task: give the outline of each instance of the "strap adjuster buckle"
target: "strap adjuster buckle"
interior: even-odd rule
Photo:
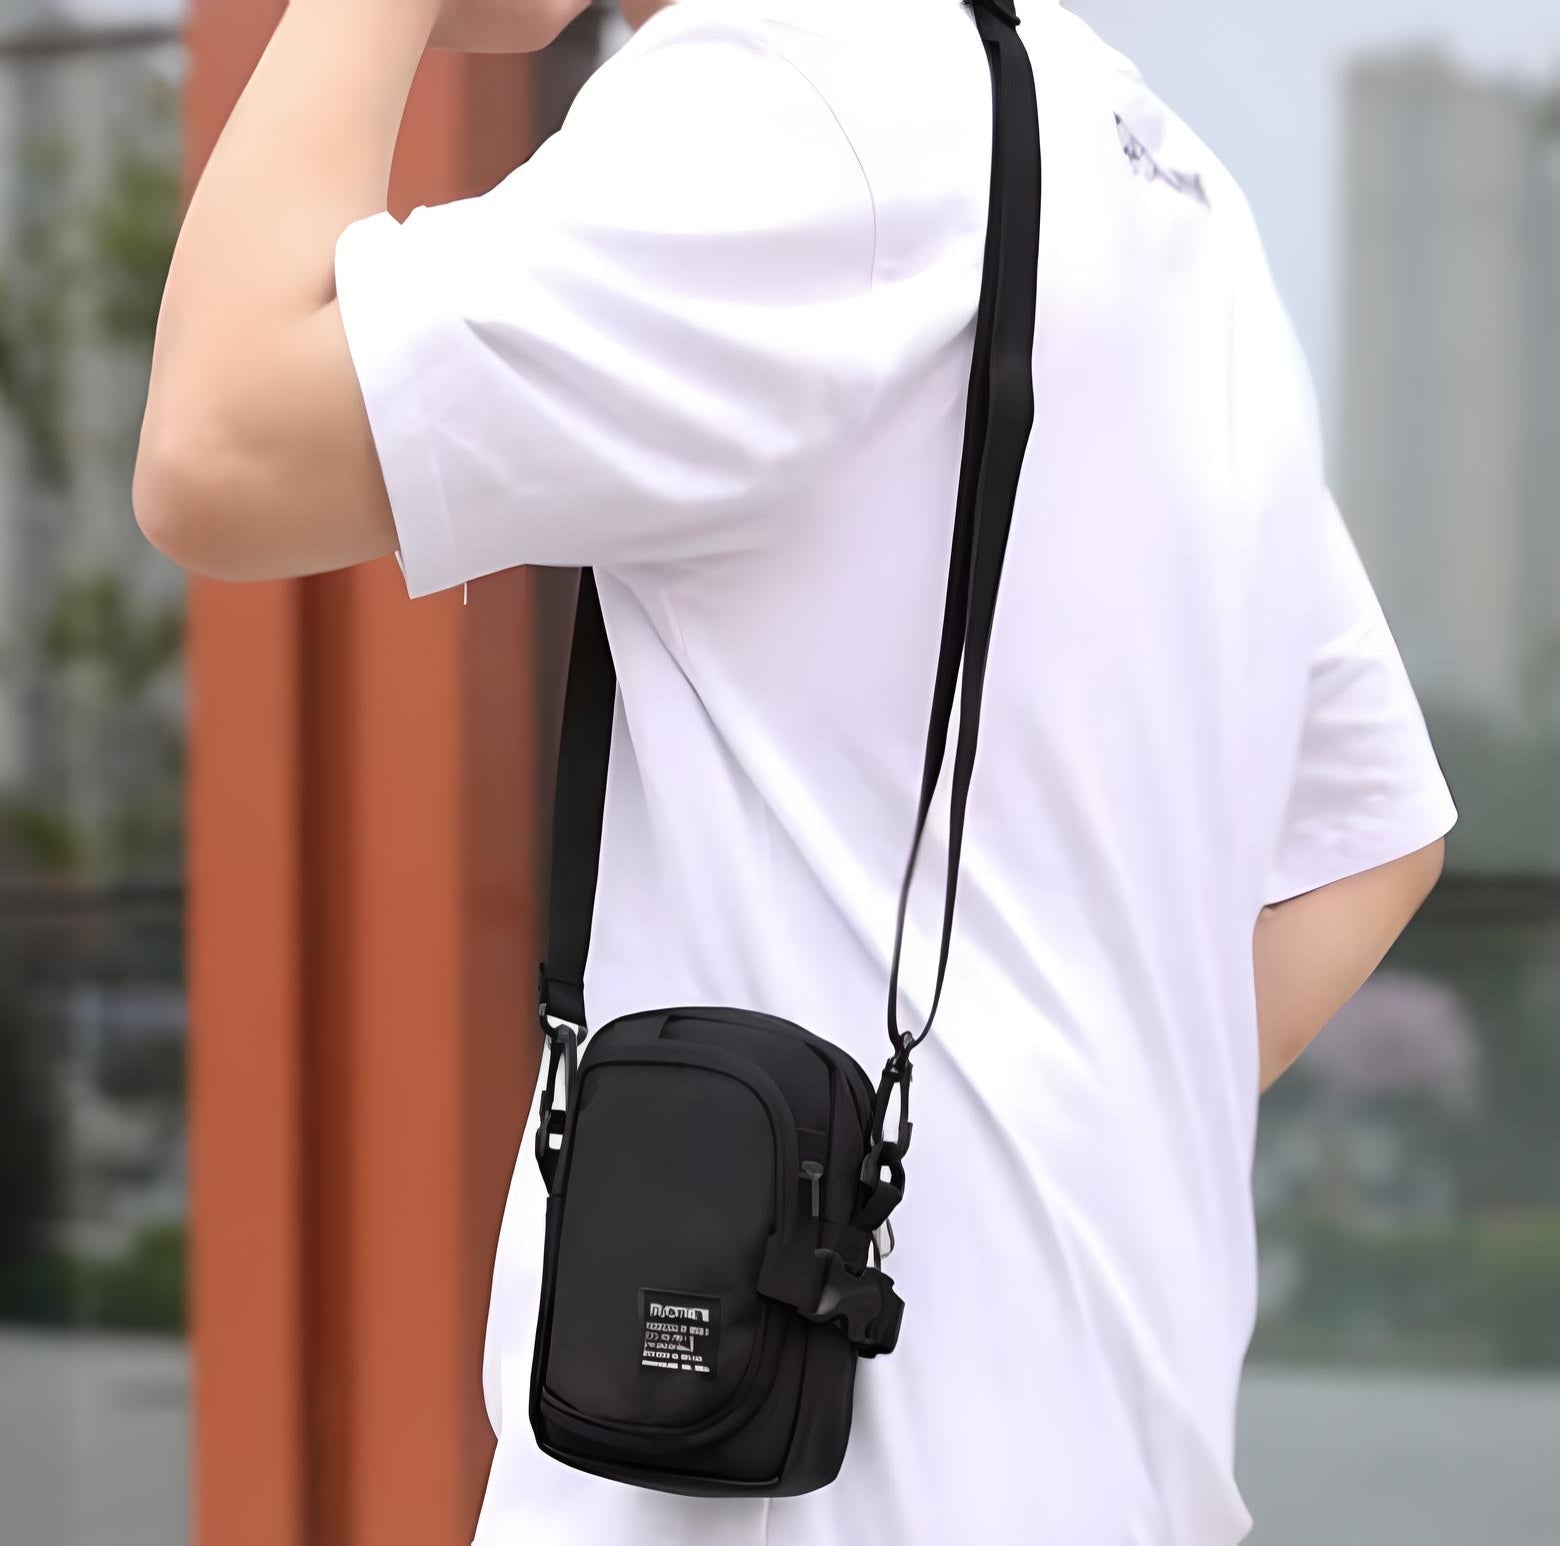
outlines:
[[[889,1277],[878,1268],[868,1267],[854,1272],[837,1252],[820,1248],[813,1253],[825,1269],[816,1307],[803,1313],[805,1319],[819,1323],[840,1322],[859,1355],[869,1357],[892,1352],[897,1343],[904,1306]]]

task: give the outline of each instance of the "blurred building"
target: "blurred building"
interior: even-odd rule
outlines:
[[[0,7],[0,245],[0,407],[0,526],[0,805],[22,813],[31,839],[56,853],[69,848],[68,827],[100,828],[111,819],[139,751],[112,702],[99,704],[91,670],[61,670],[72,647],[57,625],[63,608],[74,607],[78,635],[92,632],[105,605],[130,619],[173,606],[179,578],[149,557],[128,516],[128,481],[150,340],[146,308],[155,298],[155,252],[145,246],[160,213],[147,203],[176,193],[178,124],[175,93],[183,0],[6,0]],[[114,595],[81,593],[102,575],[118,577]]]
[[[1497,734],[1517,738],[1537,732],[1560,704],[1560,445],[1554,411],[1560,396],[1560,96],[1530,84],[1478,77],[1431,50],[1358,61],[1346,81],[1342,496],[1352,526],[1431,715],[1478,716]]]
[[[181,890],[182,580],[141,544],[129,515],[129,485],[155,307],[178,206],[181,0],[0,0],[0,1150],[0,1413],[0,1540],[49,1545],[173,1546],[186,1538],[187,1355],[183,1340],[167,1334],[183,1325],[186,1194]]]

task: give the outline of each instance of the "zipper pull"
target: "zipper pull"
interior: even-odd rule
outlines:
[[[820,1189],[825,1167],[819,1161],[802,1161],[800,1166],[802,1179],[811,1183],[811,1213],[814,1218],[819,1217],[821,1212]]]

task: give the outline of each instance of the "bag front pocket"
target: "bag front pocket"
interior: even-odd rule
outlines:
[[[542,1396],[550,1418],[576,1430],[607,1430],[649,1452],[704,1441],[740,1423],[749,1408],[763,1400],[762,1376],[785,1334],[786,1309],[760,1297],[755,1285],[768,1238],[792,1230],[798,1168],[795,1122],[772,1079],[751,1061],[713,1045],[666,1041],[612,1048],[609,1031],[581,1065],[575,1128],[569,1148],[552,1280]]]

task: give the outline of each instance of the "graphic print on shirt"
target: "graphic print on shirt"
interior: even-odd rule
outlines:
[[[1161,181],[1174,191],[1195,199],[1206,207],[1211,206],[1201,175],[1165,167],[1159,163],[1144,143],[1128,126],[1118,112],[1115,119],[1123,150],[1136,173],[1150,182]]]
[[[714,1376],[720,1331],[720,1302],[719,1298],[646,1288],[640,1289],[640,1315],[643,1332],[641,1368],[706,1376]]]

